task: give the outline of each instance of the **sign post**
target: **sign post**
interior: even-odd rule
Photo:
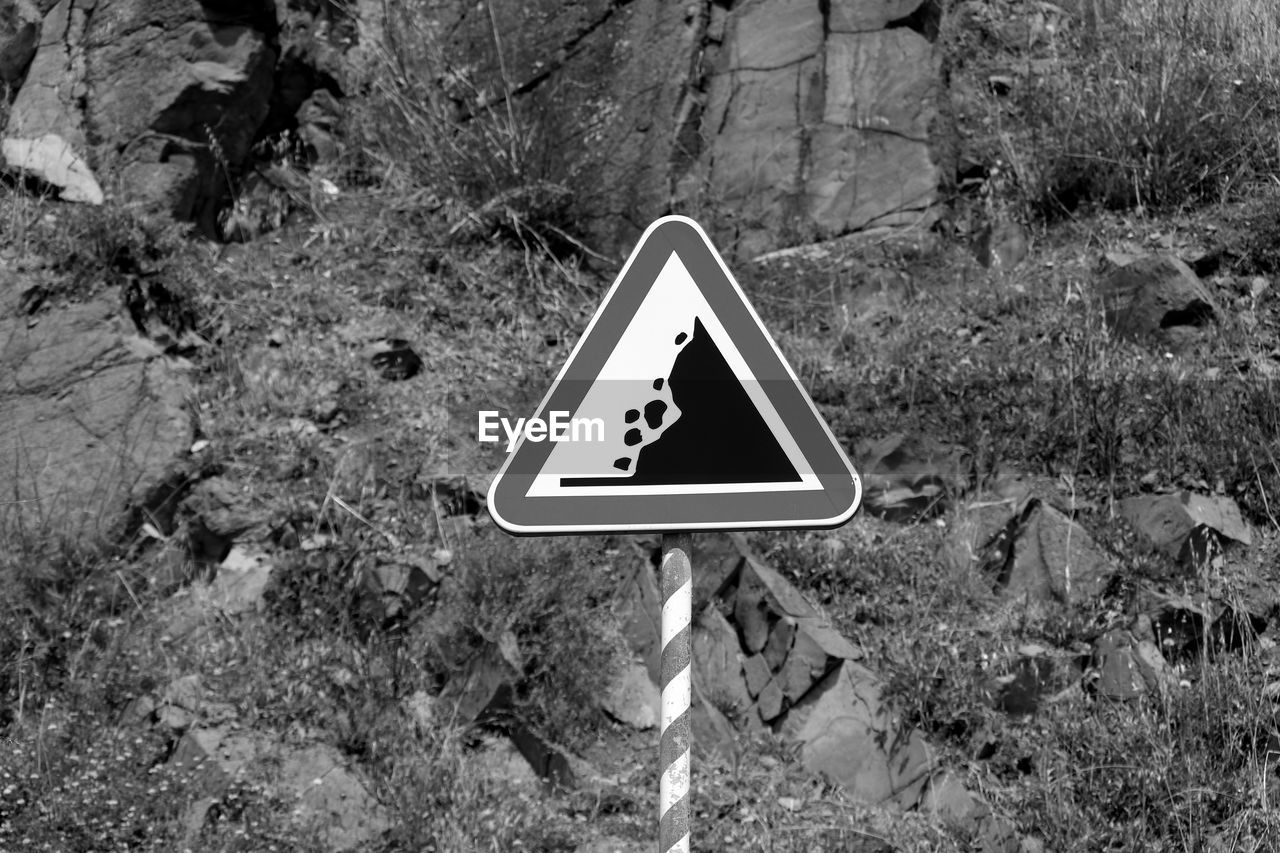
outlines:
[[[660,680],[661,697],[659,853],[690,853],[690,840],[691,702],[692,698],[691,661],[692,576],[691,571],[692,534],[688,533],[663,534],[661,549],[661,586],[662,606],[660,624],[661,643]]]
[[[857,512],[862,484],[844,452],[704,231],[688,217],[666,216],[648,227],[534,415],[512,424],[496,412],[479,412],[479,440],[496,442],[499,421],[509,440],[509,455],[489,488],[487,508],[498,526],[521,535],[662,532],[661,595],[659,853],[690,853],[692,531],[838,528]]]

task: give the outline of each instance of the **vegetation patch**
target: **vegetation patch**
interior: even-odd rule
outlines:
[[[599,701],[630,656],[618,599],[655,542],[637,537],[506,538],[485,517],[483,479],[504,457],[474,441],[479,408],[527,415],[567,358],[616,269],[589,252],[546,117],[525,112],[500,70],[495,84],[450,61],[441,37],[410,7],[391,11],[397,39],[375,50],[346,132],[335,195],[300,210],[280,232],[242,244],[208,246],[171,223],[127,209],[62,206],[10,178],[0,185],[0,263],[43,271],[22,305],[29,320],[92,295],[116,291],[139,330],[198,380],[189,406],[200,420],[181,492],[114,549],[89,556],[36,530],[0,525],[0,849],[299,850],[320,846],[324,828],[262,774],[217,787],[170,762],[188,732],[224,727],[291,748],[320,743],[336,749],[387,818],[366,850],[573,850],[604,837],[650,842],[658,787],[656,732],[634,732],[603,714]],[[1280,298],[1274,281],[1280,202],[1266,183],[1277,164],[1276,16],[1261,3],[1130,0],[1105,22],[997,0],[946,4],[939,39],[956,92],[969,84],[966,126],[984,167],[957,179],[948,220],[910,245],[868,238],[736,265],[734,272],[848,451],[898,435],[944,445],[955,463],[927,511],[900,522],[863,513],[838,531],[755,533],[751,544],[864,652],[904,725],[922,730],[943,765],[1046,850],[1274,849],[1280,846],[1274,779],[1280,742],[1274,589],[1280,488]],[[729,750],[697,756],[693,779],[694,846],[725,850],[972,849],[971,830],[853,802],[766,732],[744,732]],[[1089,533],[1112,578],[1096,600],[1040,601],[1002,591],[990,570],[996,536],[956,557],[969,515],[1022,489]],[[1172,252],[1195,264],[1219,311],[1180,347],[1119,340],[1109,328],[1098,283],[1117,255]],[[1157,550],[1117,509],[1126,497],[1184,491],[1237,503],[1254,539],[1185,560]],[[1120,700],[1102,690],[1101,637],[1129,632],[1136,667],[1142,635],[1165,664],[1157,683]],[[1014,266],[985,268],[971,258],[959,223],[973,214],[1025,222],[1030,254]],[[526,730],[598,771],[569,791],[534,778],[505,736]],[[263,582],[241,611],[207,603],[232,547],[251,546]],[[1177,648],[1150,623],[1163,606],[1203,616],[1200,636]],[[489,664],[510,676],[505,694],[473,691]],[[414,352],[418,370],[384,371],[387,350]],[[1027,677],[1045,690],[1021,706],[1004,691]],[[179,707],[175,683],[200,683],[204,700]],[[493,22],[495,56],[506,33]]]

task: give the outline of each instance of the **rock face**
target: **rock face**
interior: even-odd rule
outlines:
[[[107,295],[57,311],[30,316],[19,310],[18,287],[0,294],[0,465],[6,473],[3,498],[24,528],[56,538],[72,537],[85,544],[119,535],[129,526],[137,509],[155,505],[168,494],[180,461],[191,446],[193,427],[185,403],[189,383],[152,344],[136,335],[122,312],[118,296]]]
[[[8,165],[32,174],[59,188],[64,199],[101,204],[119,182],[121,198],[143,201],[187,219],[206,213],[196,208],[217,195],[229,169],[242,162],[268,110],[274,72],[276,19],[273,4],[266,1],[236,4],[201,3],[196,0],[92,2],[60,0],[43,19],[38,46],[3,133],[3,155]]]
[[[339,4],[214,3],[197,0],[0,0],[0,84],[22,83],[2,138],[4,162],[56,186],[64,199],[97,204],[109,199],[139,200],[213,228],[214,206],[257,137],[295,128],[310,161],[337,157],[335,100],[387,44],[414,38],[413,52],[439,54],[439,79],[464,73],[478,91],[514,93],[546,175],[521,175],[522,186],[493,187],[495,197],[536,184],[561,188],[600,246],[620,247],[656,216],[674,209],[703,215],[720,243],[753,253],[887,225],[918,224],[931,218],[939,176],[928,144],[940,75],[935,38],[938,0],[622,0],[581,0],[532,8],[512,0],[479,5],[436,0],[396,8],[360,2],[338,15]],[[458,122],[471,122],[473,105],[459,104]]]
[[[55,4],[55,0],[0,0],[0,86],[14,86],[21,81],[36,51],[43,17]]]
[[[104,194],[89,162],[89,147],[84,118],[78,102],[83,93],[85,64],[83,49],[85,13],[78,9],[73,16],[71,0],[61,0],[50,11],[43,22],[38,47],[28,69],[27,80],[13,105],[0,147],[7,165],[30,173],[59,188],[64,199],[95,204],[103,203]]]
[[[921,34],[906,27],[886,27],[907,17],[923,4],[906,0],[841,0],[827,4],[803,0],[774,0],[736,5],[720,22],[713,6],[708,39],[724,39],[711,58],[699,167],[680,181],[688,188],[691,178],[708,184],[711,193],[736,211],[743,230],[794,229],[798,238],[833,236],[877,225],[917,223],[932,200],[938,174],[929,155],[927,133],[933,114],[937,68],[931,45]]]
[[[745,0],[729,3],[644,0],[622,3],[581,0],[532,17],[512,0],[494,2],[494,19],[478,7],[435,0],[431,16],[445,37],[446,62],[459,67],[476,63],[482,84],[504,88],[494,46],[493,20],[499,24],[507,86],[533,114],[554,118],[545,147],[561,159],[548,177],[567,183],[602,244],[631,240],[654,217],[670,209],[726,211],[724,220],[709,223],[721,244],[757,252],[883,225],[917,223],[930,214],[939,174],[930,154],[928,132],[933,116],[939,66],[929,35],[929,0]],[[519,33],[501,28],[503,21],[520,21]]]

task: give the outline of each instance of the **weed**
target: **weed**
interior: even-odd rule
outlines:
[[[15,189],[4,192],[0,199],[7,211],[4,224],[8,244],[18,247],[22,254],[47,264],[75,287],[66,296],[82,295],[102,285],[105,277],[120,273],[153,274],[175,256],[183,254],[186,227],[160,215],[143,213],[126,206],[54,205]]]
[[[573,244],[572,174],[541,117],[523,107],[501,62],[490,76],[459,62],[416,5],[401,4],[352,120],[374,189],[342,193],[308,235],[286,229],[272,247],[229,250],[202,267],[196,295],[220,348],[199,357],[205,468],[235,482],[261,522],[274,571],[262,614],[209,615],[188,638],[170,636],[143,561],[50,548],[44,530],[19,531],[2,573],[8,596],[0,612],[0,849],[165,849],[180,846],[179,815],[201,788],[165,761],[174,734],[157,727],[120,728],[121,711],[175,677],[195,673],[248,730],[337,745],[372,782],[393,826],[371,850],[573,849],[611,820],[638,838],[652,833],[655,762],[636,762],[616,787],[566,798],[483,769],[474,748],[488,726],[520,721],[581,752],[616,734],[595,709],[623,648],[610,604],[619,582],[611,539],[509,540],[464,517],[480,510],[473,500],[444,520],[430,498],[437,465],[455,463],[456,416],[479,396],[545,387],[587,318],[598,287],[559,251]],[[1273,384],[1236,375],[1233,359],[1264,336],[1265,310],[1251,326],[1224,318],[1222,339],[1187,357],[1152,356],[1108,336],[1080,265],[1022,268],[988,284],[951,259],[897,258],[934,265],[933,278],[891,306],[892,321],[832,348],[833,316],[857,276],[832,256],[823,268],[786,267],[787,284],[742,278],[809,387],[821,383],[823,408],[847,446],[894,431],[927,433],[964,446],[975,459],[968,491],[1006,464],[1068,482],[1097,508],[1078,517],[1113,554],[1129,586],[1202,583],[1216,597],[1231,578],[1189,578],[1106,517],[1106,500],[1148,488],[1182,487],[1237,496],[1251,521],[1274,526],[1280,482],[1280,404]],[[1272,678],[1260,648],[1181,665],[1182,688],[1126,706],[1068,697],[1022,720],[991,708],[990,683],[1025,641],[1067,650],[1088,643],[1116,598],[1057,609],[998,599],[980,573],[945,560],[950,513],[925,525],[899,526],[864,518],[837,533],[760,535],[754,542],[865,650],[905,724],[923,728],[949,767],[968,767],[973,786],[1052,849],[1269,849],[1277,846],[1271,735],[1279,722],[1259,686]],[[1171,207],[1248,188],[1274,161],[1267,17],[1242,26],[1248,5],[1134,1],[1112,29],[1056,43],[1055,66],[1020,80],[994,129],[1001,165],[985,182],[987,212],[1020,201],[1049,219],[1093,205]],[[695,843],[713,849],[792,851],[856,847],[872,836],[902,850],[950,850],[962,845],[920,814],[896,815],[857,804],[805,772],[778,739],[748,735],[735,755],[700,757],[694,776]],[[72,299],[122,280],[182,280],[190,251],[179,229],[122,209],[55,208],[10,185],[0,192],[6,245],[53,262],[60,278],[42,299]],[[260,785],[235,783],[217,798],[196,841],[207,850],[307,850],[278,797]],[[477,727],[449,721],[440,690],[495,648],[523,683],[505,712]],[[371,572],[441,546],[453,552],[440,584],[390,619],[364,599]],[[370,373],[362,347],[385,335],[409,337],[430,368],[410,382],[383,383]],[[1256,272],[1275,271],[1266,217],[1247,253]],[[490,17],[491,58],[502,60],[510,35]],[[296,153],[290,144],[260,154],[282,164]],[[322,420],[318,403],[334,402],[340,415]],[[991,736],[974,761],[980,727]],[[730,229],[735,213],[710,209]]]
[[[87,559],[70,553],[38,559],[9,552],[0,568],[7,594],[0,610],[0,699],[3,709],[0,725],[0,848],[56,851],[113,849],[170,850],[175,846],[174,819],[191,795],[191,778],[162,764],[170,743],[160,730],[119,726],[119,717],[130,700],[149,689],[154,661],[130,649],[125,639],[150,601],[145,584],[132,567],[104,573],[101,553]]]
[[[464,649],[480,650],[486,644],[499,645],[509,633],[522,660],[526,691],[516,698],[515,713],[544,730],[554,740],[571,745],[587,743],[602,721],[596,705],[619,670],[624,648],[612,610],[613,584],[606,569],[609,560],[600,542],[587,539],[568,542],[535,539],[512,542],[479,541],[464,555],[457,586],[447,591],[439,603],[443,611],[457,615],[443,632],[428,623],[422,629],[439,662],[447,666],[461,657]]]
[[[167,770],[161,763],[166,746],[156,733],[123,731],[106,725],[101,719],[81,718],[47,706],[43,715],[9,736],[0,752],[0,848],[36,851],[85,851],[111,849],[159,851],[176,849],[175,821],[188,795],[188,780]]]
[[[695,843],[708,849],[781,853],[821,850],[895,849],[915,853],[930,851],[945,853],[966,849],[918,812],[905,815],[853,801],[840,790],[810,776],[801,769],[793,749],[766,735],[744,736],[741,755],[712,754],[698,765],[693,799]]]
[[[1126,0],[1111,6],[1112,13],[1094,26],[1081,26],[1078,20],[1044,46],[1031,50],[1032,60],[1017,54],[1007,57],[1022,67],[1004,103],[991,99],[991,152],[1005,166],[1004,193],[1011,190],[1023,207],[1051,220],[1093,205],[1114,209],[1165,210],[1236,196],[1263,183],[1280,162],[1274,136],[1280,117],[1274,106],[1280,82],[1275,63],[1280,34],[1272,5],[1255,0],[1216,4],[1197,0]],[[962,48],[973,35],[952,31],[947,37]],[[969,61],[963,54],[954,53],[956,63]]]
[[[386,43],[377,45],[375,70],[370,77],[371,90],[362,105],[365,119],[355,124],[366,157],[389,184],[428,188],[442,204],[456,208],[449,214],[451,237],[505,233],[528,251],[559,256],[565,250],[587,250],[572,234],[571,194],[564,182],[572,168],[562,160],[564,152],[544,125],[546,118],[520,102],[507,70],[501,27],[491,3],[484,4],[489,16],[491,43],[483,48],[497,66],[495,75],[483,75],[473,55],[463,64],[454,56],[437,24],[414,7],[390,9]]]
[[[534,784],[476,772],[474,755],[468,750],[466,733],[457,727],[442,725],[415,738],[410,748],[398,752],[390,762],[383,782],[391,808],[397,819],[386,841],[388,850],[503,850],[523,848],[535,850],[572,849],[576,831],[571,821]]]
[[[865,403],[833,411],[833,427],[853,445],[861,438],[900,431],[949,436],[973,453],[976,480],[984,480],[1001,460],[1022,460],[1034,474],[1087,478],[1106,497],[1139,490],[1142,484],[1220,490],[1236,498],[1254,519],[1268,519],[1270,497],[1280,485],[1273,460],[1280,458],[1276,427],[1280,422],[1280,395],[1272,380],[1205,367],[1230,353],[1227,339],[1214,343],[1209,358],[1187,359],[1150,355],[1129,344],[1112,340],[1088,300],[1064,300],[1050,287],[1013,295],[978,285],[959,296],[934,297],[953,301],[955,313],[939,326],[936,305],[906,306],[901,330],[884,343],[870,340],[848,355],[851,364],[833,375],[845,383],[844,398]],[[1036,329],[1025,321],[1036,316]],[[891,350],[882,357],[875,348]]]
[[[1266,739],[1276,724],[1275,710],[1260,696],[1253,682],[1256,659],[1247,654],[1243,660],[1202,661],[1192,678],[1163,698],[1134,705],[1100,705],[1088,712],[1076,706],[1051,710],[1015,736],[1034,757],[1024,806],[1051,849],[1198,849],[1215,844],[1215,837],[1234,834],[1254,836],[1244,849],[1268,849],[1275,844],[1280,827],[1265,816],[1275,808],[1273,787],[1267,783],[1275,768],[1266,757]]]

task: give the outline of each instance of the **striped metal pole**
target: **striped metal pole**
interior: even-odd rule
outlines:
[[[661,695],[659,852],[689,853],[690,848],[689,807],[690,793],[690,714],[692,694],[690,643],[692,606],[691,553],[692,534],[675,533],[662,536],[661,586],[662,590],[660,683]]]

